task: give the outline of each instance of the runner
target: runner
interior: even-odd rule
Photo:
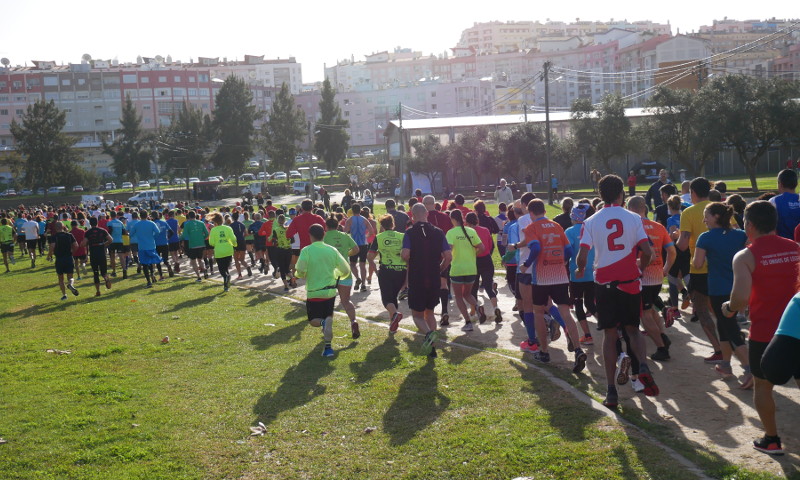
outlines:
[[[29,255],[31,262],[31,268],[34,268],[37,254],[38,241],[39,235],[39,226],[38,222],[34,220],[30,213],[26,218],[26,222],[22,224],[21,230],[25,237],[26,249]]]
[[[81,280],[81,268],[85,276],[86,272],[86,266],[87,252],[83,242],[86,231],[82,228],[79,227],[79,223],[76,219],[71,222],[71,229],[69,233],[72,234],[78,244],[78,247],[73,255],[74,268],[77,280]]]
[[[233,212],[231,217],[233,221],[230,226],[236,238],[237,244],[234,251],[234,257],[235,265],[238,275],[238,279],[242,279],[242,266],[246,267],[248,277],[252,277],[252,271],[250,266],[248,266],[245,258],[247,247],[245,238],[247,234],[247,228],[243,223],[239,221],[240,217],[239,212]]]
[[[159,265],[162,259],[158,254],[156,250],[156,238],[160,235],[160,230],[157,224],[147,218],[146,212],[142,212],[142,217],[140,221],[134,225],[131,236],[136,238],[138,242],[139,254],[139,261],[146,279],[146,288],[151,288],[156,281],[154,267],[154,265]]]
[[[344,231],[349,233],[358,246],[359,250],[358,254],[350,257],[350,261],[351,269],[355,278],[355,290],[367,291],[366,280],[367,273],[366,266],[367,256],[369,248],[367,241],[367,236],[374,235],[374,231],[370,222],[363,217],[360,204],[354,203],[351,209],[352,215],[345,221]]]
[[[519,238],[517,225],[518,213],[520,209],[512,205],[507,211],[507,222],[503,225],[504,251],[501,257],[501,262],[506,271],[506,282],[508,287],[515,299],[514,307],[512,307],[512,311],[519,311],[520,307],[521,298],[518,291],[517,272],[518,263],[516,259],[517,255],[515,249],[507,250],[508,245],[518,242]]]
[[[715,324],[711,314],[708,296],[708,271],[705,265],[700,268],[690,265],[690,277],[688,289],[691,296],[694,309],[702,328],[714,350],[711,356],[704,358],[705,363],[715,364],[720,363],[723,359],[719,340],[717,336]],[[692,257],[695,253],[696,243],[699,235],[707,230],[704,220],[704,209],[709,202],[708,197],[710,189],[710,182],[701,176],[691,181],[690,186],[692,202],[692,206],[684,210],[681,215],[680,228],[681,233],[677,245],[679,249],[684,250],[688,249]]]
[[[110,220],[107,222],[106,227],[112,237],[113,241],[109,247],[110,264],[112,272],[111,276],[116,278],[116,261],[115,254],[117,254],[123,274],[123,279],[127,279],[127,270],[125,260],[126,255],[122,241],[122,236],[124,228],[124,224],[117,218],[117,213],[113,210],[109,212]]]
[[[325,232],[323,227],[317,224],[311,224],[307,232],[312,243],[301,250],[296,266],[296,271],[299,278],[306,278],[307,299],[306,304],[309,323],[313,326],[322,328],[325,345],[322,353],[323,357],[333,357],[335,353],[332,347],[333,332],[332,328],[334,307],[339,279],[346,277],[350,272],[350,268],[346,259],[333,247],[323,242]]]
[[[777,428],[773,390],[774,385],[766,377],[761,367],[761,362],[764,351],[776,332],[783,310],[795,295],[800,259],[800,247],[796,242],[777,236],[778,212],[770,202],[756,200],[745,209],[745,231],[751,243],[747,248],[736,254],[733,263],[734,278],[730,301],[723,303],[721,309],[724,315],[731,317],[748,306],[751,323],[749,343],[749,357],[752,373],[755,378],[754,389],[754,403],[765,432],[764,437],[754,440],[753,445],[756,450],[773,455],[782,455],[783,451]]]
[[[639,267],[643,272],[642,277],[642,305],[641,322],[648,336],[657,347],[657,351],[651,355],[651,359],[657,361],[666,361],[670,359],[669,348],[671,342],[665,331],[665,325],[659,315],[656,306],[656,300],[660,293],[664,280],[676,258],[676,252],[673,241],[663,226],[659,223],[647,219],[647,206],[643,197],[635,196],[628,199],[627,208],[641,217],[644,229],[649,239],[653,254],[649,264],[641,263]],[[666,263],[662,257],[662,250],[667,251]]]
[[[131,219],[127,223],[127,228],[129,232],[130,243],[130,247],[131,263],[135,263],[137,266],[137,274],[141,272],[141,265],[139,261],[138,252],[138,241],[135,235],[130,234],[131,231],[134,230],[134,226],[140,221],[138,212],[135,210],[131,212]],[[102,228],[99,224],[98,222],[98,228]]]
[[[571,246],[572,254],[569,259],[570,282],[569,287],[570,297],[575,313],[584,335],[578,340],[581,345],[593,345],[593,339],[587,321],[587,315],[596,316],[594,272],[594,260],[595,252],[593,247],[588,253],[586,269],[583,278],[578,278],[576,272],[577,266],[576,261],[580,246],[580,237],[584,221],[592,215],[593,209],[589,204],[581,203],[573,207],[570,213],[570,219],[573,225],[566,230],[565,234]]]
[[[753,379],[750,369],[748,350],[738,322],[735,317],[729,319],[722,311],[723,303],[730,300],[730,295],[733,285],[733,271],[732,266],[735,255],[747,246],[748,241],[746,233],[742,230],[732,228],[731,223],[733,208],[727,204],[713,202],[707,205],[704,210],[705,220],[709,230],[701,234],[698,239],[693,262],[695,266],[702,266],[706,261],[709,273],[709,297],[716,320],[723,358],[721,364],[715,365],[715,369],[725,380],[734,378],[730,361],[734,353],[742,365],[745,375],[740,388],[749,389],[753,387]]]
[[[631,341],[631,347],[640,361],[639,379],[645,387],[644,391],[647,396],[658,395],[659,391],[646,362],[644,342],[639,332],[639,320],[641,304],[641,272],[637,265],[637,248],[643,252],[639,260],[642,265],[648,265],[653,254],[641,220],[637,215],[620,207],[624,198],[624,185],[622,179],[615,175],[606,175],[599,181],[599,188],[604,207],[585,221],[577,261],[576,278],[584,278],[589,249],[595,247],[595,274],[597,305],[597,325],[604,332],[603,347],[603,360],[607,382],[607,394],[603,404],[614,410],[618,404],[618,394],[615,385],[617,326],[623,327]]]
[[[338,220],[334,217],[330,217],[326,219],[326,231],[323,238],[323,242],[328,245],[332,246],[345,258],[358,253],[358,247],[350,236],[338,230]],[[360,330],[356,318],[355,307],[351,300],[351,292],[353,284],[353,277],[349,273],[345,278],[341,278],[337,285],[340,301],[349,318],[351,327],[352,338],[356,339],[360,337]]]
[[[206,279],[210,276],[209,275],[204,265],[201,261],[203,257],[205,246],[209,233],[203,222],[197,220],[196,212],[191,210],[187,214],[187,219],[183,224],[181,237],[186,243],[186,251],[188,258],[197,278],[196,282],[201,282],[201,272]]]
[[[436,203],[434,195],[423,196],[423,204],[427,211],[427,222],[433,226],[439,228],[445,235],[452,227],[452,223],[448,215],[440,211],[436,210]],[[440,287],[438,292],[442,309],[440,324],[442,326],[449,326],[449,320],[450,281],[450,261],[448,264],[440,273]]]
[[[471,290],[472,295],[477,301],[479,289],[483,289],[489,299],[493,309],[495,323],[498,324],[502,322],[502,317],[500,309],[498,307],[496,285],[494,281],[494,266],[492,255],[494,248],[494,243],[489,229],[478,224],[479,220],[478,209],[476,206],[476,212],[471,212],[465,216],[467,225],[475,230],[484,247],[483,251],[477,255],[476,261],[477,275]],[[478,305],[477,312],[479,323],[483,324],[487,319],[484,305]],[[496,226],[496,224],[492,219],[490,221]]]
[[[474,229],[465,226],[461,209],[454,209],[450,215],[453,228],[447,232],[446,239],[451,248],[453,257],[451,265],[450,274],[456,304],[464,319],[465,323],[461,330],[467,332],[473,331],[473,323],[469,311],[477,312],[477,301],[470,292],[477,275],[476,256],[484,251],[484,246]]]
[[[676,245],[676,259],[668,274],[670,306],[671,314],[680,317],[680,312],[676,310],[679,305],[678,298],[679,293],[684,296],[681,308],[686,309],[690,303],[688,292],[685,287],[689,282],[689,273],[690,269],[691,255],[688,249],[682,249]],[[667,199],[667,204],[669,217],[667,218],[666,225],[671,238],[676,244],[680,236],[680,223],[681,213],[683,206],[681,197],[676,194]]]
[[[95,296],[100,296],[100,277],[102,276],[105,282],[106,289],[111,289],[111,282],[107,270],[106,248],[112,243],[112,239],[107,231],[98,227],[98,219],[95,217],[89,217],[90,228],[85,234],[81,243],[81,247],[88,250],[94,281],[96,291]]]
[[[20,253],[21,257],[28,256],[26,240],[26,236],[23,230],[23,226],[27,220],[24,214],[21,210],[17,215],[17,217],[14,221],[14,229],[16,233],[17,237],[17,242],[20,249]]]
[[[59,222],[55,228],[56,234],[51,239],[48,256],[48,261],[51,261],[55,256],[55,268],[58,278],[59,286],[62,294],[61,301],[67,300],[66,291],[67,287],[74,296],[79,296],[78,290],[74,287],[73,280],[74,263],[72,257],[78,247],[77,243],[72,235],[64,231],[63,225]],[[67,276],[68,283],[65,286],[64,276]]]
[[[272,242],[274,247],[270,254],[270,259],[273,263],[275,269],[275,273],[279,272],[282,281],[284,285],[284,292],[289,292],[289,280],[291,277],[291,269],[290,264],[293,255],[292,246],[292,241],[287,237],[285,224],[286,220],[283,212],[278,209],[278,215],[272,226]],[[259,236],[266,230],[264,225],[259,232]],[[270,216],[276,215],[274,210],[269,213]]]
[[[156,237],[156,253],[161,257],[162,261],[157,264],[160,282],[164,280],[161,264],[162,262],[167,268],[169,277],[175,276],[169,261],[169,238],[171,234],[171,230],[166,222],[162,218],[160,212],[153,210],[150,214],[150,218],[155,223],[158,228],[158,234]]]
[[[291,269],[293,270],[298,259],[301,249],[307,246],[311,243],[309,229],[312,224],[318,224],[324,228],[325,222],[323,218],[316,214],[312,213],[313,203],[310,199],[306,199],[301,202],[301,214],[293,218],[295,211],[294,209],[289,209],[290,220],[286,224],[287,228],[286,233],[287,238],[293,239],[292,246],[292,250]],[[293,272],[290,283],[292,287],[297,287]]]
[[[362,215],[370,224],[372,228],[372,233],[367,235],[367,239],[368,245],[371,245],[375,238],[378,232],[378,225],[372,214],[370,207],[362,207]],[[368,265],[367,269],[368,273],[367,275],[366,284],[371,288],[372,283],[371,283],[373,275],[377,273],[377,266],[373,259],[370,259],[368,254],[367,261]],[[399,298],[402,300],[407,298],[407,289],[404,289],[401,293]],[[363,290],[363,283],[362,288]]]
[[[784,311],[775,334],[766,349],[761,361],[761,368],[767,380],[775,385],[782,385],[786,383],[793,377],[800,387],[800,292],[792,298]],[[796,288],[800,290],[800,277]]]
[[[529,254],[529,250],[526,243],[519,243],[520,239],[524,237],[523,231],[532,221],[530,215],[525,213],[527,206],[536,196],[531,192],[526,192],[520,199],[519,206],[515,205],[517,215],[516,232],[509,232],[509,243],[506,251],[515,253],[517,266],[516,283],[516,291],[519,296],[520,314],[528,336],[520,345],[521,351],[533,353],[538,349],[538,342],[535,325],[531,281],[531,273],[524,273],[520,270]],[[518,242],[520,248],[516,248]]]
[[[267,263],[267,243],[269,237],[269,242],[271,245],[271,231],[269,236],[265,236],[257,235],[264,223],[262,215],[259,213],[254,213],[252,222],[247,228],[249,236],[252,237],[252,249],[254,253],[254,259],[258,264],[258,269],[260,273],[267,274],[268,272],[266,267]]]
[[[254,243],[254,234],[252,233],[250,228],[254,222],[254,220],[250,218],[250,213],[246,211],[242,215],[242,223],[245,227],[245,240],[246,250],[251,262],[250,268],[248,268],[248,276],[252,276],[251,268],[255,268],[256,262]],[[252,211],[252,207],[248,208]]]
[[[237,244],[237,240],[231,227],[227,225],[223,225],[223,217],[219,212],[215,212],[210,215],[211,222],[215,225],[211,230],[209,234],[209,243],[214,249],[214,254],[219,272],[223,279],[223,289],[225,293],[229,290],[230,282],[230,276],[229,269],[234,251]]]
[[[171,258],[175,273],[180,273],[180,266],[179,255],[181,247],[181,237],[179,236],[180,224],[177,218],[174,210],[169,210],[167,214],[166,224],[168,225],[170,232],[168,239],[168,251]]]
[[[442,272],[447,271],[452,260],[450,247],[443,231],[428,222],[429,212],[427,205],[428,196],[423,199],[423,204],[415,204],[411,211],[414,224],[404,233],[401,257],[408,263],[409,289],[408,303],[412,313],[413,320],[418,329],[425,337],[423,344],[423,353],[432,358],[437,357],[435,343],[438,338],[433,310],[439,301],[439,297],[436,287],[440,285]]]
[[[565,325],[565,329],[575,349],[575,358],[572,371],[577,374],[585,368],[587,356],[577,342],[580,337],[574,320],[570,312],[569,277],[564,266],[564,260],[572,255],[571,247],[560,225],[546,218],[546,208],[543,200],[535,199],[528,204],[528,209],[532,222],[523,230],[524,236],[517,244],[527,243],[530,253],[519,270],[524,274],[531,268],[532,299],[535,325],[539,342],[539,348],[534,354],[535,359],[545,363],[550,361],[548,346],[549,327],[544,317],[549,298],[556,305]]]
[[[776,207],[778,214],[778,219],[777,234],[784,238],[793,239],[795,230],[800,224],[800,196],[795,192],[798,182],[798,177],[796,172],[791,169],[785,169],[780,172],[777,178],[778,195],[772,197],[769,201]]]
[[[377,235],[370,246],[369,258],[374,261],[376,256],[380,254],[380,267],[378,271],[378,279],[383,307],[388,311],[390,318],[389,332],[395,333],[403,316],[398,309],[398,295],[406,281],[407,266],[406,262],[401,256],[404,234],[399,232],[395,231],[394,218],[391,214],[386,214],[379,220],[383,231]]]
[[[15,263],[13,258],[15,231],[13,227],[9,223],[8,219],[2,218],[0,221],[0,251],[2,252],[3,260],[6,269],[6,273],[10,273],[9,262],[9,254],[11,257],[12,264]]]

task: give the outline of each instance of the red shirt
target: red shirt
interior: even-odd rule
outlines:
[[[452,228],[452,223],[450,219],[449,215],[439,211],[433,210],[429,210],[427,218],[428,222],[434,226],[439,228],[445,233]]]
[[[258,236],[266,236],[266,241],[265,246],[273,246],[272,237],[274,220],[268,220],[263,223],[258,232]]]
[[[794,231],[794,239],[796,242],[800,242],[800,224],[798,224]]]
[[[793,296],[797,293],[798,265],[800,261],[800,246],[794,241],[775,235],[767,235],[758,238],[747,247],[754,256],[755,267],[752,273],[752,285],[749,303],[751,324],[750,337],[753,341],[764,342],[769,342],[773,337],[785,308]]]
[[[70,233],[72,234],[76,241],[79,246],[73,255],[74,257],[84,256],[87,254],[85,248],[81,246],[81,244],[85,236],[85,230],[76,227],[71,229]]]
[[[635,187],[636,185],[636,176],[632,175],[630,177],[629,175],[627,182],[629,187]]]
[[[308,212],[304,212],[293,219],[286,232],[286,237],[291,240],[295,234],[299,234],[300,244],[301,249],[311,244],[309,229],[311,225],[316,224],[320,225],[324,227],[325,223],[324,219],[318,215]]]
[[[489,230],[485,227],[479,225],[473,227],[481,240],[481,241],[484,246],[483,252],[477,255],[478,258],[485,257],[491,255],[493,251],[493,243],[492,236]]]

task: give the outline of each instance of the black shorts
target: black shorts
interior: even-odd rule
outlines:
[[[548,298],[551,298],[555,305],[569,305],[570,301],[569,296],[569,283],[562,283],[564,284],[546,285],[532,285],[532,293],[533,305],[538,306],[545,306],[548,302]]]
[[[783,335],[775,335],[766,348],[761,358],[760,368],[766,379],[775,385],[782,385],[789,381],[791,376],[800,381],[800,339],[791,336]]]
[[[171,252],[176,252],[180,250],[180,242],[172,242],[168,244],[168,251]]]
[[[18,235],[17,237],[17,241],[18,243],[22,243],[26,242],[26,236],[24,235]]]
[[[3,243],[5,244],[0,244],[0,253],[13,253],[14,251],[14,244],[12,243]]]
[[[186,250],[187,256],[190,260],[191,259],[197,260],[203,258],[204,251],[204,247],[199,247],[195,248],[190,248]]]
[[[325,319],[333,316],[336,297],[330,297],[332,298],[315,301],[306,300],[308,322],[314,319]]]
[[[460,276],[450,276],[451,283],[460,284],[470,284],[470,285],[474,283],[478,275],[464,275]]]
[[[369,245],[359,245],[359,252],[355,255],[349,257],[350,263],[365,263],[367,259],[367,255],[369,251]]]
[[[206,238],[205,243],[205,250],[213,250],[213,248],[210,244],[208,240]]]
[[[531,286],[532,284],[532,277],[530,273],[521,273],[517,272],[517,278],[519,285],[524,285]]]
[[[716,318],[717,331],[721,342],[730,342],[734,349],[739,347],[745,345],[745,340],[742,334],[740,325],[735,315],[731,317],[726,317],[723,312],[721,307],[723,303],[730,300],[730,295],[711,295],[709,298],[712,309]]]
[[[237,246],[233,249],[237,252],[245,252],[246,250],[246,245],[242,243],[243,244],[237,244]]]
[[[129,248],[130,247],[125,247],[121,242],[119,243],[111,243],[108,248],[110,254],[117,253],[124,253],[126,252],[125,248]]]
[[[169,255],[169,250],[168,245],[157,245],[156,248],[156,252],[160,257],[161,255],[162,259]]]
[[[708,296],[708,274],[701,274],[691,273],[689,282],[688,291],[691,293],[696,292],[706,296]]]
[[[35,250],[38,246],[38,239],[34,239],[36,240],[26,240],[26,245],[29,250]]]
[[[653,307],[662,287],[661,285],[649,285],[647,286],[643,285],[641,294],[642,310],[647,310]]]
[[[751,368],[751,373],[756,377],[762,379],[767,379],[761,365],[762,359],[769,343],[765,342],[760,342],[752,340],[748,340],[748,348],[749,360]]]
[[[74,264],[73,260],[71,256],[65,256],[61,257],[55,257],[55,265],[56,273],[60,275],[67,274],[72,274],[74,271]]]
[[[427,288],[423,286],[423,283],[414,282],[409,282],[408,297],[408,306],[412,311],[423,312],[426,310],[433,310],[440,302],[440,292],[438,288]]]
[[[641,293],[633,294],[627,293],[609,285],[596,284],[596,302],[597,312],[596,316],[598,329],[602,330],[624,326],[631,326],[638,327],[639,325],[641,310]]]
[[[690,253],[688,249],[684,251],[677,249],[676,259],[669,271],[669,275],[675,277],[682,277],[688,275],[690,270],[690,265],[691,257]]]
[[[81,255],[79,256],[72,256],[73,260],[84,261],[86,261],[87,257],[87,255]]]
[[[302,249],[296,248],[298,249],[292,248],[291,251],[291,255],[294,257],[299,257],[301,250]]]
[[[596,285],[593,281],[577,282],[570,281],[569,286],[570,297],[571,305],[580,300],[589,297],[593,300],[595,295],[595,287]]]
[[[406,277],[406,269],[396,270],[381,266],[377,273],[381,296],[382,303],[384,307],[389,304],[398,305],[398,295],[405,283]]]

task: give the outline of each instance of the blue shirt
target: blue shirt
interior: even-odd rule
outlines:
[[[747,235],[743,230],[733,229],[713,228],[699,235],[695,248],[703,248],[706,252],[706,260],[708,267],[708,289],[709,295],[719,296],[730,295],[733,284],[733,275],[732,264],[734,256],[747,245]]]
[[[511,245],[519,242],[519,230],[517,227],[517,219],[507,222],[504,226],[503,230],[506,237],[506,245]],[[516,266],[519,264],[519,252],[517,248],[513,253],[513,259],[509,259],[507,255],[504,255],[504,259],[507,265],[511,265]]]
[[[800,339],[800,293],[798,293],[790,300],[781,318],[775,334],[788,336]]]
[[[576,259],[580,249],[580,239],[582,228],[582,224],[576,224],[565,230],[565,234],[572,248],[572,254],[569,260],[570,282],[590,282],[594,281],[594,274],[593,269],[595,253],[595,249],[591,248],[588,253],[587,262],[583,277],[577,278],[575,271],[577,267]]]
[[[122,232],[124,228],[124,224],[119,220],[115,218],[107,223],[107,228],[112,238],[112,243],[122,243]]]
[[[18,217],[14,222],[14,227],[16,231],[18,236],[22,234],[22,225],[28,221],[24,218],[20,218]]]
[[[237,244],[239,246],[244,246],[245,244],[246,228],[243,223],[237,220],[237,221],[232,222],[230,226],[233,231],[236,238]]]
[[[140,222],[140,220],[136,219],[132,219],[127,223],[127,227],[129,234],[130,243],[133,244],[138,244],[138,241],[136,235],[135,236],[133,232],[134,230],[134,226]]]
[[[171,218],[165,221],[169,227],[173,231],[168,239],[169,243],[176,243],[180,242],[180,238],[177,233],[179,229],[178,220],[174,218]]]
[[[681,215],[679,214],[675,214],[668,217],[666,227],[669,234],[673,231],[672,229],[673,225],[679,232],[680,230],[680,219]]]
[[[45,235],[47,223],[44,221],[40,221],[39,223],[38,221],[39,227],[39,234],[40,236]]]
[[[353,239],[359,246],[363,245],[367,245],[366,236],[366,220],[362,216],[358,215],[354,215],[351,220],[350,229],[350,234]]]
[[[158,233],[155,238],[155,246],[163,246],[168,244],[169,229],[169,225],[162,219],[153,222],[157,225]]]
[[[156,250],[156,238],[159,233],[159,227],[152,220],[141,220],[134,226],[132,235],[137,238],[140,251],[141,250]]]
[[[794,229],[800,222],[800,194],[785,192],[768,200],[776,207],[778,215],[778,220],[776,232],[779,236],[793,240]]]

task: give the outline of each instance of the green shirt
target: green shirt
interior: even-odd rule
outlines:
[[[401,270],[407,267],[406,263],[402,258],[400,254],[402,249],[404,234],[393,230],[382,232],[376,236],[370,248],[373,251],[377,251],[380,255],[380,265],[386,267],[397,270]]]
[[[0,225],[0,243],[4,244],[7,243],[13,243],[14,239],[13,228],[9,225]]]
[[[481,241],[476,231],[470,227],[466,227],[462,228],[457,226],[450,229],[446,234],[446,238],[452,249],[452,260],[450,274],[451,277],[477,275],[477,270],[476,260],[477,254],[474,246],[481,245]],[[464,233],[466,231],[468,238]]]
[[[245,231],[248,232],[245,236],[245,241],[253,241],[254,239],[254,235],[250,232],[249,227],[255,222],[252,220],[244,220],[242,222],[245,227]]]
[[[337,292],[336,285],[338,279],[343,279],[350,275],[350,268],[348,260],[339,253],[337,249],[320,241],[315,241],[301,250],[296,266],[296,272],[298,277],[306,279],[307,298],[331,298],[336,296]]]
[[[273,234],[273,239],[276,239],[277,248],[284,249],[291,249],[292,240],[286,237],[286,227],[282,225],[279,225],[277,221],[275,221],[272,228]]]
[[[203,222],[196,220],[187,220],[183,225],[183,229],[181,237],[184,240],[188,241],[188,248],[201,248],[205,247],[205,241],[209,235],[208,230]]]
[[[214,258],[223,258],[232,256],[237,245],[237,241],[234,233],[231,227],[227,225],[220,225],[212,228],[209,234],[209,243],[214,249]]]
[[[349,234],[335,230],[327,230],[323,239],[323,243],[332,246],[346,259],[349,257],[349,253],[352,248],[357,246],[356,243]],[[342,279],[349,279],[351,275],[346,276]]]

